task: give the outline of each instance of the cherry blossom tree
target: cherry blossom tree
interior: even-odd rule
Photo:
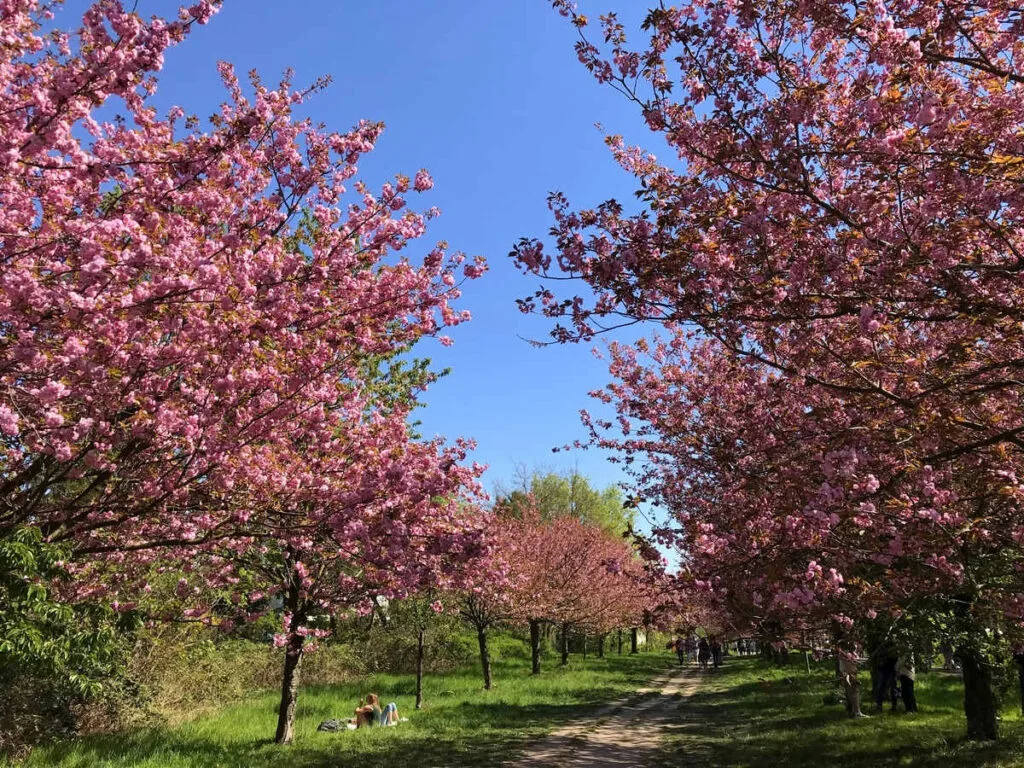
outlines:
[[[219,3],[204,0],[182,10],[177,20],[145,19],[114,0],[99,0],[86,9],[79,29],[64,32],[50,2],[15,0],[0,5],[0,252],[5,266],[0,276],[0,537],[11,538],[27,527],[71,551],[63,593],[67,600],[107,597],[126,605],[151,569],[185,561],[212,586],[229,587],[242,567],[261,572],[286,605],[284,712],[304,645],[321,612],[365,605],[368,593],[399,596],[437,579],[476,552],[474,527],[455,514],[459,502],[475,495],[479,467],[462,467],[466,445],[412,440],[407,422],[409,408],[383,399],[373,361],[391,359],[420,339],[438,335],[470,316],[453,308],[462,280],[478,277],[486,267],[438,244],[418,258],[408,252],[436,211],[413,212],[406,199],[433,186],[427,171],[398,177],[375,190],[357,178],[357,163],[381,135],[382,124],[363,122],[346,132],[329,132],[293,112],[327,82],[295,90],[289,76],[271,88],[254,75],[244,87],[228,64],[219,65],[227,99],[207,125],[178,107],[161,117],[150,103],[166,51],[211,17]]]
[[[791,520],[790,539],[806,532],[804,552],[779,566],[787,574],[764,602],[800,600],[798,588],[811,590],[835,568],[844,585],[821,588],[845,595],[887,557],[899,561],[907,544],[923,567],[910,569],[899,589],[939,596],[978,638],[992,625],[1019,621],[1015,531],[1020,531],[1021,385],[1015,373],[1022,358],[1020,259],[1021,72],[1024,20],[1012,3],[958,4],[711,3],[703,0],[650,10],[644,23],[645,44],[633,49],[614,13],[602,17],[603,45],[587,37],[588,19],[562,0],[553,3],[579,29],[578,56],[596,77],[636,103],[648,127],[667,147],[668,163],[610,136],[613,155],[638,181],[641,212],[629,213],[617,200],[576,212],[562,195],[552,196],[557,263],[537,240],[521,241],[515,256],[527,271],[582,280],[594,290],[593,297],[562,298],[544,287],[521,306],[570,321],[555,328],[558,340],[588,339],[614,325],[643,321],[663,323],[676,344],[675,365],[689,366],[686,330],[694,327],[718,346],[714,356],[780,393],[768,417],[779,414],[792,427],[771,457],[727,434],[733,460],[744,465],[744,499],[763,511],[755,521],[751,507],[735,507],[728,530],[750,536],[779,520]],[[972,694],[967,697],[968,733],[982,739],[996,736],[995,710]],[[989,668],[985,653],[965,632],[960,652],[970,693]],[[772,476],[786,467],[822,482],[809,494]],[[847,526],[875,534],[851,540],[837,534]],[[778,549],[769,543],[754,562],[764,566]],[[836,545],[834,553],[813,538],[826,532]],[[715,547],[726,516],[706,540]],[[816,424],[799,425],[800,415],[814,414]],[[756,473],[764,495],[753,493]]]
[[[326,133],[291,112],[311,91],[266,87],[254,78],[248,98],[227,64],[220,67],[229,97],[207,133],[177,108],[162,120],[146,102],[165,49],[213,11],[213,3],[199,3],[178,22],[145,21],[111,1],[94,4],[75,35],[40,30],[45,5],[25,0],[5,7],[4,30],[11,30],[0,70],[7,109],[2,116],[3,273],[3,427],[5,438],[2,531],[32,521],[52,540],[76,539],[79,551],[95,553],[191,542],[218,535],[260,504],[252,490],[272,488],[307,451],[329,444],[338,426],[366,408],[360,365],[368,354],[385,354],[468,317],[448,305],[458,294],[455,269],[463,259],[435,248],[417,265],[400,252],[424,231],[425,216],[407,211],[405,195],[432,186],[425,172],[384,185],[378,194],[354,179],[358,158],[372,148],[382,126],[365,122],[348,133]],[[117,96],[127,109],[127,118],[99,125],[91,114]],[[480,263],[465,267],[468,277],[483,272]],[[357,195],[343,203],[349,185]]]
[[[276,741],[288,744],[293,738],[300,663],[310,643],[330,635],[330,617],[349,612],[368,613],[382,600],[393,601],[430,589],[442,589],[459,582],[484,554],[482,531],[487,518],[467,513],[464,503],[473,503],[479,490],[475,479],[482,468],[459,466],[465,455],[466,445],[445,449],[437,443],[414,443],[390,422],[390,434],[375,434],[358,455],[345,450],[344,456],[359,455],[360,461],[347,460],[340,473],[333,461],[318,470],[321,476],[338,471],[330,489],[279,498],[280,518],[268,542],[254,537],[244,550],[239,546],[219,558],[234,571],[242,567],[267,584],[266,597],[281,597],[284,629],[274,640],[286,650]],[[388,453],[402,454],[400,460]]]
[[[262,506],[260,494],[289,486],[312,450],[330,450],[337,431],[368,409],[362,364],[369,354],[386,354],[469,317],[448,306],[459,295],[455,270],[463,260],[436,247],[417,265],[400,252],[424,231],[425,216],[406,210],[405,194],[432,186],[425,172],[384,185],[377,195],[355,178],[356,162],[380,134],[381,125],[364,123],[347,134],[328,133],[292,116],[292,108],[311,92],[267,88],[254,78],[249,98],[226,64],[221,69],[229,97],[207,133],[178,109],[159,119],[147,101],[166,48],[212,14],[214,3],[198,3],[177,22],[144,21],[115,2],[96,3],[74,36],[40,28],[49,6],[26,0],[4,8],[5,44],[0,75],[8,109],[3,113],[0,228],[6,265],[2,278],[4,465],[0,531],[32,523],[52,541],[74,540],[80,554],[127,553],[163,546],[189,545],[228,534]],[[128,117],[100,125],[91,114],[117,96]],[[467,277],[483,272],[478,262],[465,267]],[[343,204],[348,185],[357,195]]]
[[[530,626],[532,673],[539,675],[541,630],[545,624],[558,625],[561,630],[563,664],[568,662],[568,631],[574,627],[600,633],[619,626],[628,626],[638,621],[642,611],[638,597],[646,587],[644,564],[624,538],[571,517],[544,519],[532,496],[527,495],[501,502],[496,506],[495,515],[506,528],[506,555],[508,587],[503,610],[513,620],[525,622]]]

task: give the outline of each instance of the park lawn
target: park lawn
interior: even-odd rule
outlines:
[[[1005,702],[1000,727],[1001,742],[984,744],[966,742],[962,700],[962,683],[958,676],[942,672],[920,673],[915,687],[920,711],[910,716],[902,712],[874,714],[868,674],[861,672],[862,693],[869,718],[850,720],[840,704],[825,705],[823,701],[832,689],[833,665],[829,662],[814,664],[810,675],[799,657],[787,668],[775,668],[760,660],[729,658],[721,671],[707,675],[702,686],[680,710],[681,721],[670,727],[666,737],[665,764],[702,768],[714,766],[792,768],[914,766],[933,768],[959,768],[1024,766],[1024,727],[1015,695]]]
[[[494,665],[494,689],[484,692],[478,665],[447,674],[426,677],[424,684],[425,709],[413,711],[414,678],[410,675],[377,675],[358,682],[304,689],[300,693],[295,744],[284,748],[273,744],[278,697],[269,691],[210,715],[174,726],[91,737],[34,751],[26,766],[169,768],[259,767],[306,768],[382,765],[416,768],[498,765],[530,741],[577,717],[585,716],[607,702],[631,693],[671,664],[672,658],[663,653],[582,658],[574,657],[566,669],[548,661],[540,677],[529,675],[529,659],[497,660]],[[396,701],[401,715],[410,719],[396,728],[320,733],[314,729],[325,719],[349,717],[359,698],[370,691],[379,693],[383,702]]]

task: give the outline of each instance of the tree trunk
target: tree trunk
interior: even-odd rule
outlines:
[[[566,666],[568,664],[569,654],[569,645],[568,628],[569,626],[567,622],[563,622],[561,630],[561,662],[562,666]]]
[[[291,744],[294,738],[295,716],[299,683],[300,666],[304,649],[305,637],[296,633],[306,618],[300,609],[301,599],[301,581],[293,569],[290,557],[285,559],[289,572],[288,586],[283,607],[291,616],[285,654],[278,722],[275,738],[277,744]]]
[[[808,650],[804,649],[803,653],[805,661],[806,670],[809,675],[811,673],[810,654]]]
[[[992,671],[988,660],[976,649],[961,645],[956,655],[962,666],[965,696],[964,705],[967,722],[967,734],[969,740],[995,740],[997,736],[997,705],[992,686]]]
[[[1018,675],[1020,698],[1020,703],[1022,714],[1024,716],[1024,654],[1015,654],[1014,657],[1018,667]]]
[[[490,690],[492,686],[491,670],[491,666],[486,632],[486,628],[478,628],[478,641],[484,681],[484,686],[485,690]]]
[[[418,632],[417,653],[416,680],[415,703],[415,709],[418,710],[422,709],[422,688],[424,663],[425,635],[426,627],[421,625]]]
[[[600,658],[604,658],[605,633],[598,636],[597,657]],[[1024,685],[1024,683],[1021,684]],[[1024,690],[1024,688],[1021,689]],[[1024,705],[1021,706],[1024,707]]]
[[[870,674],[872,696],[875,700],[877,707],[877,693],[881,684],[882,672],[881,667],[882,655],[882,651],[880,647],[874,647],[869,654]]]
[[[275,742],[279,744],[290,744],[293,740],[300,667],[304,646],[305,637],[291,633],[288,642],[285,657],[282,685],[282,690]]]
[[[631,645],[630,654],[638,654],[638,628],[634,627],[631,630]]]
[[[586,659],[587,657],[587,634],[584,632],[582,640],[583,642],[583,658]]]
[[[529,623],[530,627],[531,656],[532,666],[532,674],[537,675],[541,673],[540,652],[541,628],[541,622],[537,619],[531,619]]]
[[[622,655],[623,651],[623,634],[620,628],[617,635],[617,651],[618,655]]]

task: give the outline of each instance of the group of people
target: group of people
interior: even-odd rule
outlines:
[[[899,649],[895,643],[887,643],[875,649],[870,658],[872,673],[872,696],[876,711],[882,711],[887,700],[891,703],[891,711],[896,711],[901,701],[907,713],[918,712],[918,706],[915,691],[916,674],[913,651],[909,648]],[[680,666],[690,663],[697,663],[702,670],[717,669],[721,666],[725,647],[718,637],[713,635],[699,637],[695,634],[679,635],[668,646],[676,652]],[[840,655],[840,677],[846,681],[848,710],[851,715],[860,715],[859,698],[859,683],[857,679],[858,660]],[[757,641],[742,638],[735,641],[735,651],[740,655],[757,654],[760,649]]]
[[[754,639],[740,638],[736,642],[737,653],[741,656],[756,655],[760,652],[758,644]]]
[[[398,724],[399,720],[397,706],[393,701],[381,709],[379,697],[374,693],[369,693],[365,699],[360,699],[359,705],[354,712],[355,717],[347,721],[356,727],[393,726]]]
[[[892,713],[896,711],[901,700],[907,713],[913,713],[918,711],[915,689],[916,673],[913,650],[907,649],[897,649],[891,645],[886,644],[876,648],[870,657],[872,685],[872,696],[876,712],[882,712],[886,700],[890,701]],[[847,712],[852,717],[866,717],[861,710],[858,674],[859,661],[851,653],[839,656],[838,666],[839,676],[843,686]]]
[[[354,712],[354,717],[346,720],[333,719],[322,722],[316,730],[320,731],[335,732],[340,730],[382,726],[396,726],[400,721],[396,704],[392,702],[382,708],[377,694],[371,693],[361,700]]]
[[[916,676],[913,654],[910,650],[895,651],[887,649],[880,652],[875,660],[873,696],[876,711],[882,711],[886,700],[891,701],[891,711],[896,711],[899,701],[903,702],[906,712],[917,712],[917,703],[914,688]]]
[[[704,637],[698,637],[691,635],[685,638],[677,637],[672,645],[677,655],[680,665],[696,662],[702,669],[707,670],[710,664],[715,670],[722,665],[723,651],[723,645],[716,636]]]

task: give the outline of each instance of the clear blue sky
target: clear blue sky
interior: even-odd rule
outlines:
[[[360,176],[375,187],[398,171],[410,174],[425,166],[435,176],[435,190],[413,200],[442,208],[443,215],[432,223],[422,253],[433,240],[447,239],[453,248],[488,257],[490,273],[467,285],[460,307],[471,310],[475,319],[452,333],[456,345],[448,350],[431,341],[416,350],[453,372],[430,390],[421,416],[425,433],[472,437],[479,441],[475,459],[490,466],[484,483],[510,482],[517,464],[565,470],[574,466],[602,485],[621,479],[620,471],[595,450],[553,454],[550,448],[585,437],[577,412],[591,404],[586,392],[607,382],[607,367],[584,346],[532,347],[519,337],[546,338],[548,322],[519,314],[514,299],[530,292],[538,281],[518,275],[507,254],[519,236],[544,236],[551,223],[545,195],[558,188],[577,204],[593,204],[611,195],[630,201],[634,184],[613,162],[594,123],[643,141],[639,115],[619,95],[597,84],[574,58],[575,30],[543,0],[359,0],[227,0],[221,13],[168,55],[158,94],[159,105],[179,104],[192,114],[210,115],[223,96],[214,62],[229,60],[241,75],[255,67],[269,84],[290,66],[299,85],[325,74],[335,78],[330,88],[303,106],[308,113],[331,128],[346,129],[361,118],[384,121],[388,128],[376,151],[362,163]],[[139,12],[170,14],[177,4],[164,0],[138,0]],[[84,0],[74,0],[66,6],[72,13],[84,7]]]

